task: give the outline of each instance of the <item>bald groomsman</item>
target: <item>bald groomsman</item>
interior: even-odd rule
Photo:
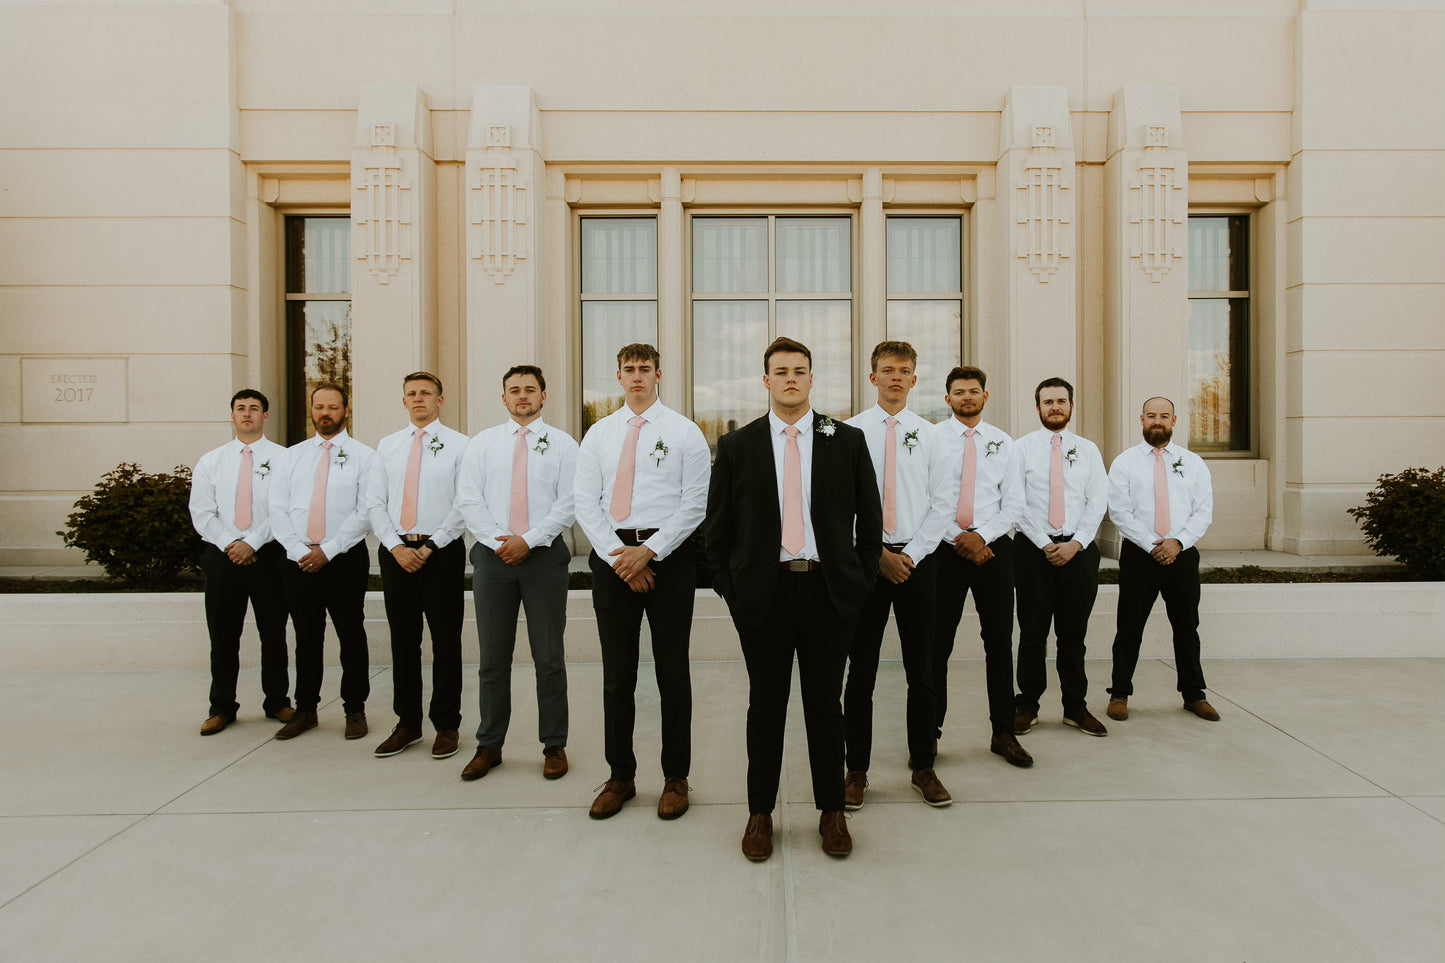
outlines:
[[[365,489],[370,476],[373,450],[350,437],[344,426],[349,412],[347,394],[339,385],[323,384],[312,391],[310,414],[316,436],[287,449],[284,466],[272,481],[271,526],[288,559],[282,565],[284,589],[296,636],[296,715],[275,734],[284,741],[318,725],[317,715],[323,678],[325,623],[328,612],[337,633],[342,671],[341,690],[347,740],[363,738],[368,732],[364,706],[369,693],[369,660],[363,610],[370,565],[364,539],[371,526],[364,510]]]
[[[1219,713],[1206,701],[1198,632],[1199,554],[1196,545],[1212,521],[1212,477],[1203,459],[1171,441],[1176,420],[1173,402],[1158,396],[1145,401],[1140,418],[1144,442],[1120,453],[1109,469],[1108,513],[1123,537],[1119,560],[1119,596],[1116,634],[1113,646],[1113,674],[1107,716],[1120,722],[1129,718],[1127,701],[1133,692],[1132,678],[1138,661],[1144,628],[1156,599],[1162,594],[1172,630],[1178,687],[1185,709],[1208,721],[1219,721]]]
[[[248,600],[252,608],[261,644],[261,678],[265,716],[289,723],[295,711],[290,706],[285,633],[286,612],[281,589],[282,548],[272,539],[269,512],[270,478],[283,459],[285,448],[265,438],[262,430],[269,416],[269,401],[261,392],[247,388],[236,393],[231,400],[231,420],[237,434],[232,441],[201,456],[194,469],[189,506],[194,526],[204,541],[200,563],[205,576],[205,606],[210,645],[211,682],[209,715],[199,730],[202,736],[217,734],[235,719],[239,704],[236,699],[240,641]]]
[[[1095,538],[1107,507],[1108,479],[1100,452],[1095,444],[1067,429],[1073,413],[1073,386],[1060,377],[1043,380],[1035,390],[1036,408],[1042,427],[1017,441],[1023,472],[1025,503],[1014,535],[1016,591],[1019,632],[1015,734],[1026,734],[1038,721],[1039,704],[1047,685],[1046,651],[1051,622],[1056,634],[1056,660],[1065,724],[1092,736],[1106,736],[1107,730],[1086,707],[1085,636],[1097,594],[1100,557]]]
[[[429,372],[419,371],[404,376],[402,401],[410,425],[380,440],[367,487],[366,508],[371,527],[380,541],[378,556],[392,651],[393,709],[399,719],[391,734],[373,752],[378,757],[394,756],[422,740],[422,619],[430,627],[432,646],[432,692],[428,713],[436,734],[430,754],[438,760],[457,753],[461,691],[461,633],[464,610],[465,553],[461,515],[453,508],[458,476],[469,438],[441,423],[439,416],[444,400],[441,381]]]
[[[875,473],[882,504],[882,548],[878,572],[854,629],[844,693],[846,744],[845,809],[856,810],[863,806],[871,758],[874,691],[883,636],[891,608],[897,624],[907,685],[906,725],[912,788],[932,807],[949,806],[952,798],[933,770],[936,712],[932,658],[936,563],[932,551],[938,546],[949,511],[941,448],[931,423],[907,407],[908,394],[916,384],[917,351],[906,341],[883,341],[872,351],[870,381],[877,391],[877,404],[845,422],[863,432]]]
[[[556,780],[567,773],[568,708],[564,637],[570,552],[561,534],[573,523],[574,484],[578,445],[571,436],[541,418],[546,399],[546,379],[540,367],[518,364],[503,374],[501,399],[510,417],[501,424],[480,432],[469,445],[459,481],[457,506],[477,542],[472,549],[474,595],[480,651],[479,722],[475,755],[461,771],[462,780],[480,779],[500,763],[511,714],[511,673],[520,605],[525,608],[527,632],[535,673],[539,739],[543,748],[543,777]]]

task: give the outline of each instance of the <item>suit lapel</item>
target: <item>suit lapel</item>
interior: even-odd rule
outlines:
[[[771,422],[766,414],[753,423],[757,428],[752,446],[757,463],[757,470],[764,474],[769,488],[777,492],[777,467],[774,457],[771,433]],[[774,529],[781,535],[781,514],[776,495],[768,500],[770,520]]]

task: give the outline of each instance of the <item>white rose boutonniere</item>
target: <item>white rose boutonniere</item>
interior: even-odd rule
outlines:
[[[1065,460],[1070,464],[1076,463],[1078,457],[1077,446],[1073,446],[1064,455]]]
[[[434,457],[446,446],[438,433],[432,436],[426,447],[433,453]]]
[[[1182,463],[1182,457],[1172,464],[1171,468],[1173,472],[1183,478],[1184,474],[1182,469],[1183,461]]]
[[[269,475],[272,469],[268,459],[255,468],[254,473],[261,478],[264,479]]]
[[[913,451],[919,444],[919,429],[915,429],[905,433],[902,442],[903,446],[907,449],[910,456],[912,455]]]
[[[827,438],[833,437],[836,432],[836,425],[831,417],[823,416],[819,421],[815,429],[816,432]]]
[[[550,447],[549,437],[545,433],[538,438],[536,443],[533,447],[532,450],[540,455],[544,454],[546,450]]]
[[[995,440],[993,441],[989,441],[986,446],[986,453],[985,457],[990,457],[1002,448],[1003,444],[1002,440]]]
[[[654,460],[655,466],[659,466],[670,450],[662,438],[658,437],[653,448],[649,451],[648,456]]]
[[[340,468],[344,468],[347,460],[349,458],[349,454],[343,446],[337,449],[335,457],[336,464]]]

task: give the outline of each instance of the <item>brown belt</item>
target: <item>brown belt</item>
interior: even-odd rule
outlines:
[[[778,562],[779,570],[785,572],[807,572],[818,571],[822,569],[821,562],[816,560],[796,559],[780,562]]]
[[[404,534],[400,536],[403,543],[409,545],[421,545],[430,539],[431,535],[421,534]]]

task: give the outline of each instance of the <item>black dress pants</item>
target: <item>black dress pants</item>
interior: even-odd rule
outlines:
[[[466,555],[463,539],[459,538],[431,554],[420,570],[407,573],[384,546],[377,547],[392,654],[394,695],[393,708],[401,726],[420,732],[422,715],[422,631],[424,618],[432,639],[432,693],[428,716],[437,732],[455,731],[460,728],[462,679],[461,635],[465,604],[464,579]]]
[[[588,559],[593,576],[593,598],[603,658],[604,748],[612,779],[627,781],[635,779],[637,764],[633,746],[635,722],[635,694],[638,670],[641,622],[645,613],[649,624],[661,712],[661,768],[665,778],[686,778],[690,771],[692,699],[689,658],[690,634],[697,578],[696,553],[686,541],[665,559],[649,563],[656,577],[652,591],[636,594],[594,550]]]
[[[1085,641],[1089,619],[1097,597],[1100,556],[1096,543],[1080,550],[1064,566],[1055,566],[1027,536],[1018,532],[1014,538],[1016,592],[1019,635],[1017,662],[1018,695],[1015,709],[1020,712],[1036,712],[1047,686],[1046,651],[1051,623],[1056,635],[1056,663],[1064,714],[1073,715],[1086,709],[1087,683],[1085,667]]]
[[[364,626],[364,603],[369,571],[367,547],[364,541],[331,560],[317,572],[304,573],[294,561],[286,560],[283,565],[283,580],[296,638],[296,707],[298,711],[316,711],[323,679],[325,623],[328,613],[338,636],[342,677],[340,691],[346,713],[363,712],[369,692],[369,654]]]
[[[246,566],[233,563],[224,552],[207,542],[200,560],[205,579],[205,607],[210,646],[211,686],[209,696],[209,714],[234,717],[239,707],[236,696],[240,643],[247,605],[251,605],[261,643],[261,680],[263,692],[263,711],[270,714],[290,705],[285,603],[283,595],[281,565],[287,561],[279,544],[272,540],[255,553],[255,562]]]
[[[1156,599],[1163,596],[1172,631],[1178,690],[1186,703],[1205,698],[1205,682],[1200,661],[1200,641],[1197,630],[1200,594],[1198,549],[1193,547],[1180,553],[1171,565],[1161,565],[1147,552],[1126,539],[1121,549],[1119,560],[1119,596],[1113,654],[1112,695],[1126,698],[1133,694],[1132,678],[1138,662],[1144,628]]]
[[[907,742],[914,769],[932,768],[937,711],[933,675],[933,657],[936,577],[937,564],[930,554],[915,567],[906,581],[895,585],[880,574],[856,624],[848,654],[847,676],[844,691],[844,713],[846,728],[846,765],[849,770],[866,772],[870,767],[873,725],[873,695],[879,663],[881,645],[890,609],[895,613],[907,685],[906,708]]]
[[[972,590],[981,625],[990,721],[994,734],[1012,734],[1014,729],[1013,648],[1012,640],[1014,592],[1013,546],[1010,537],[1003,536],[989,544],[995,557],[979,566],[959,556],[951,543],[943,543],[932,557],[937,558],[936,615],[934,658],[934,683],[936,694],[936,734],[940,736],[948,704],[947,674],[958,625],[961,619],[967,593]]]

